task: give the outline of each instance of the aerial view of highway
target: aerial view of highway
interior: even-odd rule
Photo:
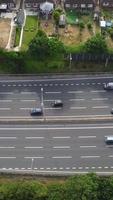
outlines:
[[[12,171],[45,173],[61,174],[70,173],[70,174],[79,173],[96,172],[101,174],[108,173],[113,173],[113,168],[112,157],[113,159],[112,145],[107,144],[105,139],[113,136],[113,124],[107,121],[102,123],[98,122],[98,120],[94,122],[90,121],[85,125],[81,120],[80,124],[68,123],[68,119],[72,116],[76,118],[80,116],[84,118],[92,116],[112,116],[111,111],[113,105],[112,100],[113,94],[112,90],[106,90],[104,87],[105,84],[113,81],[113,77],[103,76],[75,77],[63,78],[34,78],[30,77],[24,78],[8,78],[7,81],[2,78],[0,81],[0,119],[2,122],[0,125],[0,171]],[[30,124],[30,119],[39,119],[44,117],[48,118],[50,115],[53,118],[66,119],[66,122],[58,123],[46,123]],[[42,108],[43,112],[41,116],[31,116],[31,109]],[[12,120],[17,119],[25,119],[26,123],[10,123],[11,118]],[[53,102],[60,100],[62,102],[62,106],[53,106]]]

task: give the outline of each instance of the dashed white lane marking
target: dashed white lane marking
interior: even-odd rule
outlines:
[[[106,169],[108,169],[108,166],[103,167]]]
[[[13,84],[13,87],[16,87],[16,84]]]
[[[9,87],[12,85],[8,84],[8,88]]]
[[[69,136],[55,136],[51,138],[58,139],[68,139],[72,137]]]
[[[46,137],[24,137],[27,139],[44,139]]]
[[[0,100],[0,102],[12,102],[12,100]]]
[[[0,157],[0,159],[16,159],[16,157]]]
[[[25,107],[27,108],[20,108],[20,110],[31,110],[33,108],[29,108]]]
[[[78,169],[83,169],[83,167],[78,167]]]
[[[51,92],[53,91],[48,92],[50,91],[44,93],[49,94],[60,94],[62,92],[60,91],[55,91]]]
[[[57,108],[53,107],[44,107],[44,110],[61,110],[63,108],[59,107],[55,107]]]
[[[103,90],[91,90],[90,92],[94,93],[98,92],[99,93],[103,93],[107,91]]]
[[[0,149],[14,149],[15,147],[14,146],[10,147],[6,147],[0,146]]]
[[[40,156],[36,157],[32,156],[33,157],[27,157],[27,156],[23,158],[28,159],[41,159],[45,157]]]
[[[20,87],[23,85],[19,84],[17,85]]]
[[[90,100],[98,100],[96,101],[103,100],[108,100],[108,98],[93,98]]]
[[[99,82],[96,84],[101,85],[101,83]],[[103,83],[102,82],[102,84],[103,84]]]
[[[75,84],[72,83],[69,85],[73,86]]]
[[[61,82],[60,86],[64,86],[63,82],[62,84]]]
[[[69,170],[70,170],[70,167],[67,167],[64,169]]]
[[[39,86],[42,86],[42,84],[39,84]]]
[[[95,85],[97,83],[92,83],[92,85]]]
[[[31,85],[33,84],[28,84],[29,87],[33,86]]]
[[[77,167],[72,167],[73,170],[77,169],[75,168]]]
[[[52,168],[48,167],[45,169],[49,170]]]
[[[97,146],[80,146],[80,148],[95,148]]]
[[[82,91],[69,91],[66,93],[72,94],[76,93],[79,94],[80,92],[80,94],[84,92]]]
[[[63,170],[63,167],[59,167],[60,170]]]
[[[43,166],[42,168],[41,166],[40,170],[44,170]]]
[[[71,156],[54,156],[51,158],[58,159],[69,159],[73,157]]]
[[[32,146],[34,147],[23,147],[26,149],[43,149],[45,147],[40,146],[36,147]]]
[[[101,109],[105,108],[109,108],[109,106],[95,106],[91,108],[96,109],[103,108]]]
[[[80,83],[76,83],[77,87],[79,84]]]
[[[44,84],[44,86],[48,86],[48,84]]]
[[[82,158],[99,158],[101,156],[79,156]]]
[[[87,139],[92,138],[96,138],[96,136],[78,136],[78,138],[84,138],[82,139],[89,138]]]
[[[86,99],[81,99],[83,98],[79,99],[69,99],[69,101],[84,101]]]
[[[49,83],[49,86],[53,86],[52,82],[50,85]]]
[[[94,169],[97,167],[93,166],[90,168]]]
[[[81,109],[86,109],[88,107],[70,107],[70,109],[78,109],[76,110]]]
[[[0,108],[0,110],[11,110],[11,108]]]
[[[45,99],[42,101],[47,102],[51,102],[56,100],[50,99],[45,100],[47,99]]]
[[[0,137],[0,139],[17,139],[17,137]]]
[[[22,102],[36,102],[36,100],[30,99],[32,100],[27,99],[25,100],[19,100]]]
[[[36,92],[19,92],[22,94],[36,94]]]
[[[70,84],[67,83],[64,85],[68,86]]]
[[[89,169],[89,167],[85,167],[85,169]]]
[[[7,95],[11,95],[15,93],[12,92],[0,92],[1,96],[2,94],[5,95],[6,94]]]
[[[52,148],[57,149],[69,149],[71,147],[69,146],[55,146]]]
[[[33,86],[37,86],[37,84],[33,84]]]
[[[54,167],[51,169],[55,170],[58,168]]]
[[[107,157],[112,158],[113,156],[113,155],[110,155]]]
[[[99,166],[98,169],[102,169],[102,166]]]
[[[24,84],[22,85],[25,87],[28,85]]]
[[[7,85],[5,84],[1,85],[4,87]]]
[[[85,85],[90,85],[90,83],[88,83]]]

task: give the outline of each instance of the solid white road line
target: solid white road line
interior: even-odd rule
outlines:
[[[44,139],[46,137],[24,137],[27,139]]]
[[[84,138],[82,139],[87,138],[96,138],[96,136],[78,136],[78,138]]]
[[[83,91],[68,91],[67,93],[71,94],[75,93],[80,94],[78,93],[83,93]]]
[[[56,159],[60,159],[58,158],[63,159],[72,158],[72,156],[53,156],[52,158]]]
[[[15,93],[12,92],[0,92],[0,94],[6,95],[4,94],[9,95],[7,94],[11,95]]]
[[[47,99],[44,99],[44,102],[49,102],[57,100],[55,99],[56,100],[51,99],[49,100],[50,99],[45,100]]]
[[[78,109],[76,110],[81,109],[86,109],[88,107],[70,107],[70,109]]]
[[[84,101],[86,99],[69,99],[69,101]]]
[[[59,107],[55,107],[57,108],[53,107],[44,107],[44,110],[61,110],[63,108]]]
[[[69,146],[55,146],[52,148],[57,149],[69,149],[71,147]]]
[[[23,107],[25,108],[20,108],[20,110],[31,110],[33,108],[27,108]]]
[[[68,136],[60,136],[58,137],[57,135],[56,137],[52,137],[52,138],[57,139],[68,139],[72,137]]]
[[[49,91],[44,93],[49,94],[60,94],[61,92],[62,91],[58,91],[52,92],[53,91],[49,92]]]
[[[23,147],[26,149],[42,149],[44,147],[40,146],[38,147]]]
[[[98,109],[103,108],[101,109],[105,108],[109,108],[109,106],[96,106],[92,107],[94,109]]]
[[[80,148],[95,148],[97,146],[80,146]]]
[[[101,156],[79,156],[82,158],[99,158]]]

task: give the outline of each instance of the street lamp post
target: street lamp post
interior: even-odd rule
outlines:
[[[44,115],[44,106],[43,93],[43,88],[41,88],[41,106],[43,113],[43,117]]]
[[[31,165],[31,171],[33,167],[34,158],[32,158]]]
[[[72,57],[71,52],[69,55],[69,59],[70,63],[69,64],[71,70]]]

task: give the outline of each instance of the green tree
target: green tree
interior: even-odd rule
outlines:
[[[95,53],[99,54],[104,53],[108,51],[107,45],[105,40],[104,37],[99,34],[96,34],[96,35],[86,41],[84,47],[85,51],[89,53]]]
[[[51,38],[50,38],[48,42],[49,50],[50,55],[52,55],[61,54],[65,52],[65,48],[62,42],[57,38],[53,38],[55,37]]]
[[[71,178],[66,182],[65,187],[64,199],[67,200],[97,200],[97,194],[98,184],[96,175],[92,174],[87,174],[89,175],[79,175]]]
[[[34,56],[40,59],[42,59],[48,55],[49,54],[48,49],[48,38],[44,32],[40,30],[39,30],[37,34],[33,40],[31,42],[29,46],[29,52]]]
[[[57,183],[56,184],[52,184],[48,186],[48,199],[46,200],[64,200],[64,193],[63,184]]]

